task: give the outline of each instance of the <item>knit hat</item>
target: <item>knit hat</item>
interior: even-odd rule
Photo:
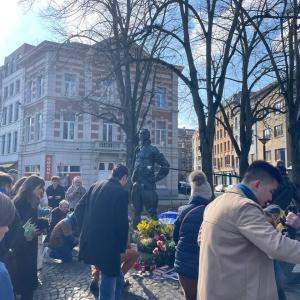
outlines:
[[[189,181],[191,185],[191,195],[194,196],[199,196],[207,200],[210,200],[212,196],[212,190],[210,184],[208,183],[206,175],[202,171],[196,170],[197,171],[193,171],[189,176]]]

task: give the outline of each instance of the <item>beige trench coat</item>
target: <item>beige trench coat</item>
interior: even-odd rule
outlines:
[[[260,205],[249,199],[238,189],[234,187],[208,205],[204,213],[204,219],[199,233],[198,240],[200,247],[200,255],[198,289],[198,300],[278,300],[273,265],[273,259],[300,264],[300,242],[287,238],[276,232],[274,228],[267,221]]]

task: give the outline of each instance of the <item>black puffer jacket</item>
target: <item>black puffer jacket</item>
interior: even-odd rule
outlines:
[[[184,206],[181,212],[175,222],[174,230],[173,234],[173,238],[177,246],[175,254],[175,258],[174,267],[176,272],[183,276],[190,278],[197,279],[198,277],[199,245],[198,247],[197,239],[200,227],[202,223],[204,210],[209,201],[199,196],[191,196],[190,200],[188,205]]]

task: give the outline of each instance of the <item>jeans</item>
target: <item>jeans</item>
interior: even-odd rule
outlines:
[[[119,276],[114,277],[106,275],[102,272],[101,271],[101,275],[99,287],[99,300],[121,300],[122,291],[124,283],[124,277],[121,271],[119,275]]]
[[[65,241],[65,243],[60,247],[52,249],[50,253],[50,257],[56,259],[60,259],[64,262],[71,262],[72,260],[72,251],[75,245],[75,243],[71,241]]]
[[[286,278],[283,271],[282,264],[284,264],[280,261],[274,260],[274,264],[275,278],[277,287],[278,295],[279,300],[286,300],[285,292],[284,292],[286,285]]]

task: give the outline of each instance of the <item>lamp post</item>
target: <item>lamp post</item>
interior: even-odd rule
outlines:
[[[258,139],[263,145],[263,160],[266,161],[266,143],[270,141],[270,138],[266,137],[261,137],[263,138],[258,138]]]

